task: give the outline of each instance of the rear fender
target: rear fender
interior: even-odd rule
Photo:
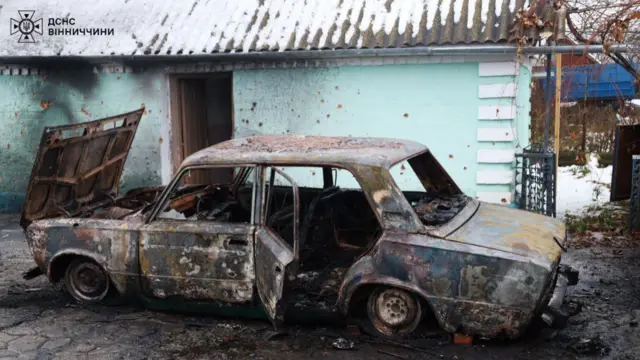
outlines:
[[[338,308],[343,316],[348,316],[351,303],[354,294],[364,286],[375,285],[392,287],[408,291],[417,295],[427,303],[431,312],[434,314],[439,326],[447,331],[455,332],[455,328],[451,329],[434,310],[434,304],[425,290],[408,281],[403,281],[396,278],[380,274],[376,269],[374,265],[374,261],[371,255],[367,255],[358,260],[348,271],[345,277],[339,293]]]

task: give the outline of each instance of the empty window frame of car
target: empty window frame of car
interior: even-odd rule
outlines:
[[[160,204],[161,211],[157,215],[157,219],[167,219],[189,221],[212,221],[232,223],[252,223],[254,207],[255,191],[255,175],[254,166],[238,167],[210,166],[208,167],[196,167],[183,170],[169,186],[168,199],[160,198],[166,203]],[[208,183],[206,173],[212,170],[229,169],[234,174],[230,182],[221,184]]]

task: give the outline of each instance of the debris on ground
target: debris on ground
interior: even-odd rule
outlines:
[[[347,334],[351,336],[357,336],[361,335],[361,332],[359,327],[355,325],[347,325],[345,329],[345,334]]]
[[[399,347],[415,351],[424,353],[434,357],[440,358],[444,358],[444,355],[436,353],[427,349],[398,342],[387,340],[373,340],[363,339],[362,341],[372,344],[387,345]]]
[[[278,339],[284,337],[288,335],[286,332],[282,331],[266,331],[263,337],[263,339],[270,341],[271,340]]]
[[[599,337],[594,337],[596,338],[581,339],[577,342],[571,345],[571,349],[578,355],[597,355],[604,356],[608,355],[610,351],[610,347],[603,342]]]
[[[453,335],[453,343],[457,345],[464,345],[468,346],[472,345],[473,341],[473,337],[462,334],[457,333]]]
[[[335,349],[344,350],[351,350],[355,348],[355,343],[352,341],[348,340],[344,338],[338,338],[332,344]]]
[[[377,351],[382,354],[388,355],[396,358],[405,359],[409,359],[408,357],[396,354],[382,350],[378,349]]]

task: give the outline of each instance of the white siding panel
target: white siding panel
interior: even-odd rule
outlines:
[[[513,183],[514,172],[506,170],[485,170],[481,171],[477,171],[476,178],[476,183],[479,184],[501,184],[501,185]]]
[[[502,76],[514,76],[518,74],[518,66],[516,62],[510,61],[512,62],[483,62],[479,63],[479,77]]]
[[[500,204],[511,204],[513,201],[513,192],[478,192],[476,196],[478,200],[491,203]]]
[[[500,120],[515,119],[516,115],[516,106],[489,105],[487,106],[478,106],[478,120]]]
[[[513,98],[516,96],[516,92],[517,88],[515,83],[500,83],[502,84],[497,84],[479,85],[479,98]]]
[[[515,157],[515,150],[511,149],[501,150],[503,149],[481,149],[477,151],[477,163],[510,163],[514,161]]]
[[[487,142],[509,142],[514,140],[515,136],[515,129],[507,128],[479,128],[477,132],[477,140]]]

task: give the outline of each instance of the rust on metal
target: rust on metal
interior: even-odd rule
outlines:
[[[184,167],[215,163],[227,163],[280,164],[293,163],[310,165],[335,164],[350,168],[356,165],[370,165],[384,167],[388,167],[418,152],[426,151],[427,147],[419,143],[407,140],[376,138],[339,137],[321,136],[283,135],[266,135],[229,140],[197,152],[186,158],[182,165]]]
[[[134,189],[121,196],[117,194],[117,183],[131,140],[141,114],[140,110],[108,120],[121,119],[127,126],[104,130],[104,120],[46,132],[36,162],[23,215],[26,237],[39,270],[30,271],[29,279],[43,272],[52,282],[62,281],[72,259],[88,259],[105,270],[118,294],[162,301],[177,299],[221,305],[263,306],[269,318],[278,326],[289,310],[323,311],[345,317],[363,316],[377,336],[391,336],[412,332],[424,318],[433,318],[444,331],[484,337],[519,337],[537,316],[544,314],[546,321],[554,323],[548,305],[560,303],[565,290],[558,290],[558,267],[566,237],[564,224],[556,219],[477,201],[466,196],[424,144],[396,139],[307,136],[262,136],[230,140],[194,153],[183,162],[173,180],[166,186]],[[223,166],[235,168],[235,175],[229,184],[181,184],[182,178],[191,172]],[[287,167],[311,166],[322,169],[322,188],[300,187]],[[425,191],[403,191],[389,169],[400,163],[411,167]],[[358,182],[360,189],[340,189],[333,174],[336,169],[348,170]],[[87,129],[59,140],[64,130]],[[61,148],[75,156],[70,160],[60,154]],[[92,158],[89,149],[104,149]]]
[[[23,208],[21,223],[24,228],[32,221],[59,215],[74,216],[100,203],[107,203],[117,196],[121,174],[144,108],[128,113],[89,122],[45,128],[39,146],[26,194],[26,200]]]

